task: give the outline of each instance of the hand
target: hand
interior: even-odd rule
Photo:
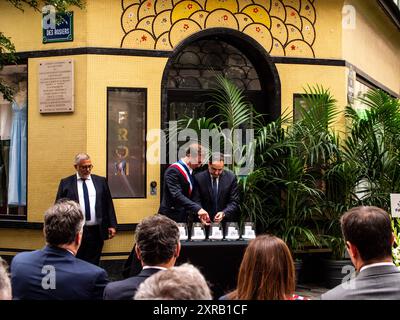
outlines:
[[[198,214],[198,216],[200,220],[203,225],[210,225],[210,221],[211,222],[209,217],[208,212],[203,209],[200,209],[197,214]]]
[[[218,223],[222,221],[225,216],[224,212],[220,211],[222,212],[219,212],[216,214],[214,218],[214,222]]]
[[[114,237],[116,233],[116,229],[114,228],[108,228],[108,231],[109,239],[112,239]]]

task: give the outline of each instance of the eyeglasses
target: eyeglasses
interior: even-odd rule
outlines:
[[[91,170],[93,167],[93,165],[87,165],[85,166],[79,166],[80,169],[86,169]]]

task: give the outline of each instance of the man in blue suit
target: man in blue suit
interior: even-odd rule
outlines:
[[[73,201],[60,201],[46,211],[44,219],[44,232],[47,244],[43,249],[30,252],[24,252],[16,255],[13,259],[11,265],[11,277],[13,298],[19,300],[71,300],[102,299],[104,289],[108,281],[106,271],[94,265],[75,257],[81,243],[84,221],[84,216],[77,203]]]
[[[177,223],[164,215],[159,214],[143,219],[137,226],[135,235],[136,243],[134,250],[137,257],[141,262],[143,268],[141,272],[136,276],[131,277],[121,281],[112,282],[108,284],[104,292],[104,300],[132,300],[140,284],[152,275],[160,271],[173,267],[180,252],[180,233]]]

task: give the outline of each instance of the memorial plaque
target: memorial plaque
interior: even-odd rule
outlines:
[[[74,112],[74,67],[73,60],[67,58],[67,60],[39,62],[39,109],[40,113],[47,113],[70,112]]]

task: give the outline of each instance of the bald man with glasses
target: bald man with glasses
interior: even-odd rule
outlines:
[[[116,233],[117,222],[113,203],[111,195],[106,179],[103,177],[91,174],[93,166],[89,155],[85,153],[80,153],[75,156],[74,166],[77,173],[61,180],[56,197],[56,202],[60,199],[68,199],[78,202],[85,216],[85,222],[82,243],[76,257],[99,266],[99,264],[104,241],[113,238]]]

